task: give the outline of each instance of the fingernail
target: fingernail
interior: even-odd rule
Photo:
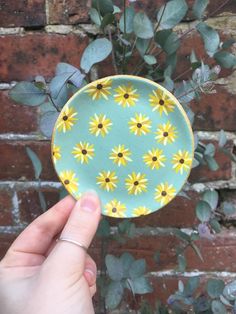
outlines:
[[[96,210],[98,206],[98,198],[97,193],[93,190],[89,190],[82,196],[80,202],[80,206],[83,210],[88,212],[92,212]]]

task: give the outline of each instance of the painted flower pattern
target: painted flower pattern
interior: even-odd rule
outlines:
[[[155,200],[161,204],[162,206],[166,204],[172,200],[176,194],[176,191],[173,185],[174,184],[169,184],[166,182],[158,185],[155,190]]]
[[[66,170],[61,172],[60,173],[60,178],[63,183],[68,191],[73,194],[74,192],[75,194],[78,190],[78,178],[76,176],[75,172],[70,170]]]
[[[128,121],[130,132],[138,136],[145,135],[150,132],[151,126],[151,120],[146,115],[139,113],[138,115],[136,112],[135,117],[131,118],[129,122]]]
[[[96,136],[102,135],[101,136],[103,137],[108,134],[110,129],[112,125],[112,123],[110,119],[106,117],[106,115],[101,114],[99,115],[95,114],[93,118],[92,116],[90,119],[90,127],[89,129],[90,133]]]
[[[125,214],[127,209],[126,208],[125,204],[122,203],[116,199],[113,199],[113,200],[106,204],[105,207],[105,214],[107,214],[109,216],[118,218],[122,218],[126,216]]]
[[[168,121],[167,123],[160,125],[159,126],[155,134],[157,134],[156,135],[155,139],[160,143],[164,144],[165,145],[173,143],[177,137],[177,131],[175,127]]]
[[[78,119],[77,118],[77,113],[73,107],[65,106],[60,115],[56,127],[57,128],[59,132],[63,132],[64,133],[72,129],[73,126]]]
[[[132,172],[133,173],[129,174],[125,181],[126,188],[128,192],[128,194],[132,194],[136,195],[147,191],[147,185],[148,179],[147,179],[145,174],[138,173]]]
[[[103,79],[91,84],[90,85],[85,91],[87,93],[91,96],[93,100],[97,100],[101,98],[108,100],[108,97],[111,93],[112,84],[112,80],[108,78],[107,79]]]
[[[97,177],[96,176],[97,182],[97,183],[100,187],[101,188],[109,192],[110,191],[114,191],[114,190],[117,186],[118,178],[115,172],[113,171],[101,171]]]
[[[164,162],[166,161],[166,158],[164,154],[163,155],[163,150],[159,149],[150,149],[143,157],[143,161],[144,159],[145,164],[153,170],[154,169],[158,169],[165,166]]]
[[[153,108],[153,111],[158,111],[161,116],[162,116],[163,112],[166,115],[170,114],[169,113],[174,111],[175,104],[173,99],[165,93],[166,92],[160,89],[156,89],[158,90],[153,90],[153,94],[150,94],[149,97],[150,104]]]
[[[53,145],[52,154],[53,162],[56,163],[57,161],[57,160],[61,159],[61,147],[54,144]]]
[[[94,156],[94,145],[87,142],[79,142],[78,145],[77,143],[73,149],[72,153],[76,159],[78,161],[82,164],[84,163],[88,163],[90,159],[92,159]]]
[[[136,93],[137,91],[138,90],[134,88],[133,85],[129,84],[127,86],[125,85],[121,85],[117,88],[115,89],[115,93],[114,97],[115,101],[116,102],[123,107],[130,107],[135,105],[139,97],[140,96]]]
[[[140,206],[136,208],[135,208],[132,213],[134,217],[135,216],[136,217],[149,214],[151,213],[151,210],[144,206]]]
[[[113,148],[109,158],[116,164],[119,166],[126,166],[128,162],[132,161],[132,159],[130,157],[131,153],[129,149],[124,146],[126,145],[119,145]]]
[[[190,158],[190,155],[188,151],[184,150],[185,151],[180,150],[175,154],[174,154],[172,159],[173,169],[178,173],[183,174],[185,170],[186,171],[189,171],[191,166],[192,160],[192,158]]]

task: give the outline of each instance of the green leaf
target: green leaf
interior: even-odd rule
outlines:
[[[119,281],[123,278],[124,274],[124,272],[122,263],[120,259],[112,255],[108,255],[110,254],[106,255],[105,261],[108,273],[110,278],[115,281]]]
[[[41,190],[39,190],[38,193],[40,205],[43,211],[46,211],[47,207],[47,205],[45,197]]]
[[[150,20],[146,14],[142,12],[137,12],[139,13],[136,13],[133,21],[133,25],[134,31],[137,37],[144,39],[148,39],[153,37],[154,33],[153,28],[153,26]]]
[[[64,186],[60,188],[59,196],[59,200],[61,200],[68,195],[68,191],[64,188]]]
[[[219,196],[217,191],[213,190],[208,190],[203,193],[203,200],[209,204],[212,210],[215,210],[218,204],[218,202]]]
[[[103,29],[108,25],[113,23],[113,22],[115,18],[115,16],[111,13],[109,13],[105,15],[102,20],[101,27]]]
[[[28,147],[26,147],[26,150],[27,154],[29,157],[33,165],[35,176],[36,179],[39,179],[40,176],[42,171],[42,166],[41,162],[35,152]]]
[[[180,239],[185,241],[189,243],[191,240],[190,236],[184,232],[178,229],[174,229],[176,230],[173,230],[173,234],[179,238]]]
[[[185,286],[184,291],[184,295],[188,297],[188,296],[192,296],[196,289],[198,288],[200,281],[198,276],[194,276],[194,277],[189,278]]]
[[[184,272],[186,269],[187,264],[186,259],[184,255],[179,254],[178,257],[178,271],[180,272]]]
[[[78,88],[82,86],[85,75],[81,73],[79,69],[67,63],[61,62],[63,63],[58,63],[56,69],[56,76],[64,75],[68,74],[68,81]]]
[[[218,300],[213,300],[211,306],[211,307],[213,314],[226,314],[228,313],[225,306]]]
[[[196,215],[198,219],[202,222],[208,222],[211,216],[211,208],[209,204],[207,202],[203,201],[199,201],[197,204],[196,209]]]
[[[163,5],[160,9],[157,15],[157,20],[159,24],[160,22],[160,27],[163,29],[169,29],[174,27],[183,19],[187,12],[188,8],[188,7],[185,0],[174,0],[167,2],[166,7]]]
[[[201,23],[197,24],[196,28],[200,34],[204,42],[204,44],[207,54],[212,57],[216,52],[218,49],[220,42],[220,38],[218,32],[209,26],[205,23],[203,22],[199,22]]]
[[[235,205],[229,202],[227,202],[226,201],[222,203],[222,208],[225,215],[230,216],[234,214],[236,210]]]
[[[107,308],[110,310],[112,310],[116,308],[120,303],[122,299],[124,291],[124,289],[120,281],[117,282],[112,282],[109,284],[107,293],[105,297],[105,301],[106,307]]]
[[[146,270],[146,261],[143,259],[138,259],[140,260],[135,260],[132,264],[129,271],[129,275],[131,279],[134,279],[140,277],[145,274]]]
[[[48,111],[40,117],[40,129],[43,134],[44,135],[48,138],[51,138],[51,136],[53,132],[54,126],[59,114],[58,112],[54,111]]]
[[[121,13],[121,11],[119,7],[115,5],[113,5],[113,14]]]
[[[227,49],[231,47],[236,41],[235,39],[231,38],[227,40],[222,44],[222,48],[224,49]]]
[[[219,135],[219,144],[218,142],[219,147],[222,147],[220,148],[224,147],[227,142],[227,137],[225,131],[221,129]]]
[[[204,155],[208,155],[209,156],[214,157],[215,153],[215,147],[212,143],[208,143],[210,144],[207,144],[205,148]]]
[[[136,45],[136,47],[139,52],[141,56],[143,56],[147,50],[147,49],[149,45],[150,40],[149,39],[145,39],[137,38]]]
[[[110,232],[110,225],[107,219],[104,218],[100,221],[99,226],[97,231],[97,235],[101,237],[107,238],[109,237],[111,233]]]
[[[212,228],[216,233],[220,233],[221,231],[221,227],[217,219],[213,218],[214,219],[210,219],[209,223]]]
[[[236,280],[235,280],[231,282],[226,285],[223,291],[223,295],[228,299],[226,300],[232,301],[236,300]]]
[[[84,73],[88,73],[93,65],[97,63],[102,61],[108,57],[112,50],[112,45],[110,41],[108,39],[104,38],[99,38],[90,43],[86,48],[83,53],[81,60],[81,68],[86,72]]]
[[[204,261],[200,250],[196,244],[192,243],[190,244],[193,249],[198,257],[199,257],[201,261]]]
[[[135,11],[133,7],[126,7],[125,11],[121,16],[119,26],[120,26],[120,30],[124,33],[125,33],[129,34],[133,32],[133,25],[134,21]],[[126,18],[126,30],[124,24],[125,16]]]
[[[151,55],[144,55],[144,61],[149,65],[153,65],[157,63],[156,57]]]
[[[47,96],[45,92],[36,87],[33,83],[24,81],[19,83],[18,83],[10,90],[9,94],[10,98],[19,103],[24,105],[33,106],[37,106],[43,103],[45,100]]]
[[[204,12],[209,3],[209,0],[195,0],[193,7],[193,14],[196,18],[200,20],[204,15]]]
[[[215,171],[217,171],[219,168],[219,166],[215,159],[212,157],[207,155],[207,156],[204,157],[210,170]]]
[[[101,25],[101,21],[98,11],[94,8],[90,8],[89,13],[90,18],[92,21],[94,23],[99,26]]]
[[[224,286],[225,286],[224,281],[223,281],[219,279],[209,279],[207,283],[207,287],[206,287],[208,295],[212,298],[215,299],[215,298],[219,298],[220,296],[223,292]]]
[[[219,51],[214,54],[214,58],[217,62],[219,64],[223,67],[228,69],[234,67],[236,64],[236,56],[226,51]]]
[[[129,281],[133,282],[132,283],[132,289],[135,295],[136,294],[144,294],[151,293],[153,290],[152,286],[150,285],[149,280],[145,277],[139,277]]]
[[[113,5],[112,1],[110,0],[92,0],[92,7],[94,8],[104,16],[105,14],[109,13],[113,13],[114,8]]]
[[[169,30],[164,29],[159,31],[155,34],[155,40],[158,45],[169,55],[174,54],[172,53],[176,52],[180,45],[180,41],[177,34],[168,29]]]
[[[134,261],[134,258],[130,253],[126,252],[124,253],[120,256],[120,260],[123,266],[124,277],[127,278],[129,275],[129,271],[131,266]]]

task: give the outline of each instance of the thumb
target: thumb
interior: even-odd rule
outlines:
[[[62,232],[60,237],[76,241],[88,248],[96,232],[100,220],[101,210],[100,201],[95,191],[87,191],[75,205]],[[48,257],[46,263],[49,267],[53,267],[53,270],[67,276],[76,273],[79,278],[83,274],[85,265],[86,255],[87,255],[85,250],[77,245],[66,241],[58,241],[53,250]]]

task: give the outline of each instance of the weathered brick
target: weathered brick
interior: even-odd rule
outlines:
[[[3,258],[7,251],[10,246],[17,236],[17,234],[1,233],[0,236],[0,261]]]
[[[22,80],[32,80],[35,76],[39,74],[50,77],[54,74],[55,68],[58,62],[67,62],[79,67],[80,63],[80,58],[84,49],[87,45],[88,39],[79,35],[71,34],[65,35],[38,33],[32,33],[21,36],[17,35],[1,36],[0,39],[0,49],[1,53],[0,57],[1,73],[1,81]]]
[[[30,147],[38,156],[42,163],[43,167],[41,178],[43,180],[58,180],[52,165],[51,157],[50,152],[50,143],[45,141],[46,142],[22,142],[16,141],[6,142],[2,141],[0,144],[1,166],[0,180],[34,180],[34,172],[32,164],[26,152],[26,147]]]
[[[89,9],[87,0],[79,0],[81,1],[72,0],[66,1],[62,0],[50,0],[48,1],[49,13],[49,23],[52,24],[72,24],[83,23],[88,22],[89,17],[88,12]]]
[[[0,133],[28,133],[37,131],[38,126],[37,125],[37,108],[35,107],[24,106],[17,104],[10,99],[8,95],[8,91],[0,91],[0,100],[2,111],[2,115],[0,127]]]
[[[14,27],[23,26],[28,27],[37,26],[41,26],[45,25],[46,21],[45,4],[45,0],[38,0],[28,1],[20,0],[16,1],[10,0],[1,0],[0,5],[0,27]]]
[[[12,225],[13,221],[12,220],[12,206],[13,208],[12,199],[12,192],[6,189],[1,189],[0,192],[0,226],[3,226]]]
[[[23,223],[30,223],[36,218],[43,213],[43,209],[41,207],[39,200],[38,192],[34,189],[30,189],[28,190],[19,191],[18,193],[19,205],[20,217],[20,221]],[[54,205],[59,199],[59,195],[57,190],[53,189],[49,189],[41,188],[41,190],[45,198],[47,206],[47,210],[48,209]]]

